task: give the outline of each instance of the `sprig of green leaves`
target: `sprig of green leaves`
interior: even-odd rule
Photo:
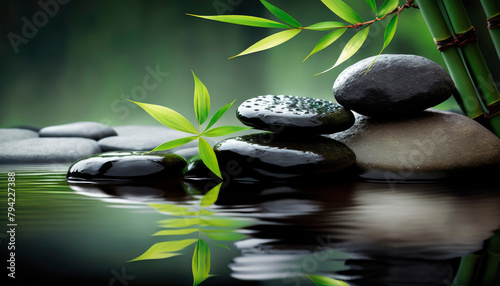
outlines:
[[[193,73],[195,86],[194,91],[194,109],[198,124],[198,129],[187,119],[177,112],[167,107],[157,105],[138,102],[129,100],[142,108],[160,123],[172,129],[188,133],[194,135],[166,142],[156,147],[150,152],[168,150],[188,143],[197,139],[200,156],[205,165],[215,174],[222,179],[222,177],[217,158],[212,148],[209,144],[203,137],[215,137],[222,136],[245,130],[252,129],[247,127],[233,126],[226,126],[211,128],[225,113],[232,105],[234,101],[222,107],[212,116],[207,125],[203,130],[201,126],[205,123],[209,116],[210,112],[210,98],[208,90],[199,78]]]
[[[370,9],[374,12],[375,19],[364,23],[362,18],[356,11],[343,1],[339,0],[321,0],[324,5],[345,22],[332,21],[320,22],[309,26],[303,27],[299,22],[286,12],[264,0],[260,0],[263,5],[275,16],[283,22],[275,21],[268,19],[258,17],[238,15],[203,16],[191,14],[186,14],[188,15],[205,19],[234,24],[257,27],[268,28],[281,28],[286,30],[272,34],[252,45],[242,52],[229,59],[269,49],[285,43],[299,34],[302,30],[331,31],[320,40],[309,54],[304,60],[305,61],[312,55],[326,48],[331,45],[345,33],[348,28],[355,29],[362,27],[347,43],[333,66],[319,74],[329,71],[351,58],[361,47],[368,37],[370,25],[377,21],[382,20],[390,14],[398,9],[399,0],[386,0],[377,8],[376,0],[365,0]],[[380,54],[386,48],[391,41],[395,33],[400,10],[397,15],[393,17],[387,26],[384,37],[384,44]]]

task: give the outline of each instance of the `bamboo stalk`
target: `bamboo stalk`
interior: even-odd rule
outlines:
[[[491,286],[498,285],[498,281],[499,277],[498,271],[500,266],[500,232],[497,232],[495,236],[494,236],[487,242],[484,256],[482,260],[479,281],[478,285],[485,286]]]
[[[461,57],[457,48],[455,47],[451,47],[441,52],[441,53],[456,87],[459,97],[457,101],[462,101],[464,110],[469,117],[476,118],[484,114],[479,100],[477,96],[476,91],[465,66],[462,61]],[[420,10],[429,29],[435,41],[440,41],[448,38],[452,36],[440,9],[436,0],[419,0],[418,3]]]
[[[476,266],[479,258],[479,256],[474,254],[470,254],[463,257],[462,258],[458,269],[452,285],[463,286],[469,286],[467,285],[473,286],[474,278],[476,270]]]
[[[465,60],[465,63],[470,73],[470,75],[481,96],[484,100],[485,105],[489,107],[500,102],[500,95],[490,71],[478,45],[477,41],[472,41],[459,48]],[[450,21],[453,31],[456,35],[465,33],[469,31],[473,28],[462,1],[450,0],[442,0]],[[497,136],[500,136],[500,115],[490,118],[490,124]]]
[[[481,3],[485,12],[487,18],[490,18],[500,14],[500,2],[497,0],[481,0]],[[489,32],[493,42],[496,49],[497,54],[500,60],[500,28],[495,28],[497,29],[490,29]]]

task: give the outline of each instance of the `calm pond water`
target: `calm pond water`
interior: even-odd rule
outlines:
[[[344,280],[351,285],[450,285],[457,272],[461,256],[481,252],[486,242],[500,227],[500,190],[488,184],[391,184],[358,182],[306,185],[238,184],[231,182],[223,186],[215,203],[207,208],[199,205],[207,187],[206,182],[191,183],[175,182],[144,185],[126,185],[68,184],[65,179],[67,165],[40,166],[4,166],[0,168],[1,211],[3,220],[0,236],[5,285],[17,285],[32,279],[52,285],[193,285],[192,258],[195,244],[188,243],[201,237],[209,245],[212,276],[201,285],[314,285],[305,275],[316,274]],[[15,171],[16,192],[15,213],[15,279],[7,278],[6,259],[9,253],[7,189],[8,171]],[[142,255],[155,244],[182,240],[189,244],[175,248],[169,258],[132,261]],[[204,223],[189,223],[195,211]]]

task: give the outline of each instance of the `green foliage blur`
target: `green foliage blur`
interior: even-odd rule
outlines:
[[[27,125],[40,127],[77,121],[98,121],[112,126],[131,124],[158,124],[127,99],[173,107],[182,114],[193,114],[192,121],[196,120],[192,111],[192,99],[193,87],[191,70],[195,70],[210,90],[214,106],[222,106],[236,98],[235,107],[250,97],[268,94],[285,94],[320,98],[334,101],[331,88],[337,76],[343,69],[361,59],[378,54],[383,44],[383,33],[387,21],[372,26],[369,38],[354,57],[328,73],[314,77],[313,75],[332,66],[354,31],[349,31],[333,45],[302,62],[325,32],[306,31],[285,44],[267,51],[227,60],[276,30],[226,24],[191,17],[184,14],[215,15],[240,14],[276,19],[258,0],[151,0],[65,1],[44,18],[44,10],[38,3],[59,3],[54,0],[27,1],[5,0],[0,2],[0,30],[2,35],[0,49],[1,74],[0,79],[0,127]],[[401,15],[395,37],[384,53],[420,54],[444,66],[443,61],[418,10],[408,8]],[[283,9],[304,25],[340,19],[318,0],[270,0],[271,3]],[[479,35],[479,43],[495,78],[500,72],[500,67],[494,64],[497,58],[485,27],[484,14],[478,1],[464,1]],[[364,0],[346,0],[365,20],[373,19],[373,13]],[[26,22],[42,24],[28,37],[23,37]],[[11,42],[12,33],[27,41],[17,44],[17,54]],[[235,116],[227,116],[221,120],[221,124],[237,124]],[[443,109],[458,108],[452,99],[439,107]]]

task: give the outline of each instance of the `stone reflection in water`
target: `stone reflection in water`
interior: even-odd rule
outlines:
[[[211,210],[215,216],[248,219],[253,219],[253,225],[238,227],[238,233],[245,233],[246,238],[239,238],[233,242],[240,252],[228,266],[234,279],[253,281],[273,280],[279,285],[307,285],[307,274],[319,274],[348,282],[351,286],[366,285],[450,285],[457,272],[460,257],[481,250],[484,242],[492,236],[494,231],[500,228],[500,194],[489,187],[454,186],[443,184],[401,184],[391,185],[370,183],[350,182],[327,186],[268,184],[239,184],[231,182],[221,190],[215,205]],[[156,202],[160,203],[181,202],[191,205],[203,194],[203,184],[180,182],[166,184],[69,184],[73,190],[86,195],[124,200],[140,203]],[[218,263],[215,257],[212,263]]]
[[[191,198],[186,192],[183,184],[179,181],[171,181],[166,184],[161,182],[155,183],[108,183],[92,183],[68,182],[71,189],[80,194],[87,196],[101,198],[116,198],[133,203],[138,202],[169,201],[184,201]]]
[[[254,231],[249,239],[235,243],[242,253],[229,266],[233,277],[244,280],[281,279],[283,284],[299,285],[307,279],[305,275],[318,273],[346,281],[351,285],[450,285],[456,272],[460,257],[481,250],[484,241],[490,238],[496,229],[500,228],[500,194],[488,188],[455,187],[441,184],[390,185],[365,183],[354,183],[333,187],[322,187],[278,186],[263,190],[258,186],[233,185],[221,192],[218,203],[222,208],[218,211],[237,213],[246,216],[258,215],[259,223],[251,227]],[[251,208],[252,212],[244,211]]]

